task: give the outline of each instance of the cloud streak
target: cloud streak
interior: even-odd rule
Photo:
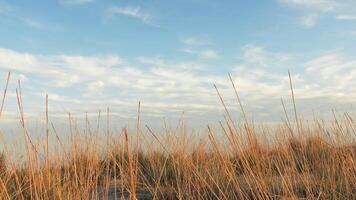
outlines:
[[[59,2],[63,4],[74,5],[81,5],[88,4],[94,2],[94,0],[59,0]]]
[[[181,51],[188,54],[198,55],[200,58],[205,59],[217,59],[219,56],[216,50],[207,48],[205,49],[198,49],[186,48],[182,50]]]
[[[147,14],[142,12],[140,7],[111,7],[108,11],[109,15],[121,15],[131,17],[137,19],[146,24],[152,24],[152,20],[151,16]]]
[[[291,6],[299,8],[303,13],[303,17],[301,17],[301,23],[307,27],[312,27],[316,25],[320,17],[324,15],[331,15],[334,19],[339,20],[356,20],[356,3],[352,0],[278,0],[282,3]]]
[[[210,46],[212,46],[211,43],[210,43],[203,39],[199,38],[192,37],[188,37],[181,40],[181,41],[185,46],[184,48],[179,51],[189,54],[196,55],[199,57],[199,58],[208,60],[212,60],[216,59],[220,57],[218,52],[214,49]]]
[[[14,8],[14,7],[8,4],[1,4],[1,1],[0,4],[0,17],[7,18],[17,22],[19,22],[27,26],[38,29],[43,29],[47,27],[45,24],[37,20],[31,18],[27,16],[25,16]]]

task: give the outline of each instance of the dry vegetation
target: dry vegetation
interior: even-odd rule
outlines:
[[[30,137],[25,126],[20,86],[17,92],[23,137],[24,151],[15,153],[6,141],[2,141],[3,151],[0,157],[0,199],[171,199],[356,199],[356,154],[355,133],[356,123],[351,115],[346,113],[329,121],[315,120],[311,122],[298,120],[291,122],[286,112],[286,122],[274,127],[259,125],[249,122],[243,113],[243,122],[234,123],[227,108],[225,121],[220,123],[220,127],[207,127],[206,131],[198,134],[193,131],[187,131],[182,125],[173,130],[167,128],[161,133],[156,133],[148,126],[141,123],[138,115],[136,132],[130,133],[124,128],[119,132],[110,131],[109,119],[106,125],[108,132],[99,134],[98,129],[91,132],[77,128],[69,115],[71,130],[68,142],[64,142],[60,135],[51,124],[47,113],[45,123],[45,131],[41,140],[35,141]],[[55,142],[49,142],[49,138],[55,138]],[[241,102],[235,89],[238,103]],[[293,119],[298,117],[296,110]],[[5,89],[3,101],[7,95]],[[12,160],[13,154],[18,155]]]

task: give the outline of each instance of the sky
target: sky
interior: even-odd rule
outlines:
[[[200,0],[161,1],[157,0],[40,0],[34,1],[0,0],[0,75],[5,80],[7,72],[11,71],[12,75],[0,127],[13,123],[18,124],[19,117],[15,89],[20,79],[26,120],[40,122],[44,120],[45,94],[49,94],[49,111],[51,120],[65,119],[69,112],[79,121],[84,118],[86,113],[95,120],[100,109],[103,114],[110,108],[110,117],[120,126],[132,122],[136,117],[139,100],[144,123],[162,123],[166,120],[174,123],[183,117],[192,126],[208,124],[223,119],[223,109],[213,85],[217,86],[236,120],[241,120],[241,114],[228,75],[230,73],[237,88],[243,105],[249,118],[256,121],[269,122],[279,121],[284,117],[281,97],[285,101],[288,113],[292,114],[288,74],[290,69],[299,114],[305,118],[326,115],[332,110],[353,112],[356,99],[356,2],[352,0],[226,0],[222,1]]]

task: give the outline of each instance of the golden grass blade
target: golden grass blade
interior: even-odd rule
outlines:
[[[7,91],[9,82],[11,73],[9,71],[6,79],[6,81],[5,86],[3,94],[3,96],[0,109],[0,118],[1,120],[2,112],[4,107]]]

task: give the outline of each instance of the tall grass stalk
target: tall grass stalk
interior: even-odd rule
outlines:
[[[126,126],[117,132],[113,130],[109,107],[106,114],[106,134],[100,132],[101,110],[95,120],[96,128],[91,129],[91,123],[86,112],[85,129],[79,130],[76,115],[68,113],[69,139],[62,138],[65,134],[58,132],[50,118],[48,94],[45,100],[45,130],[36,134],[42,139],[35,140],[31,138],[25,122],[24,108],[20,81],[16,90],[17,103],[24,149],[15,149],[17,143],[13,145],[1,137],[2,151],[0,155],[0,199],[138,199],[349,199],[356,199],[356,121],[351,113],[334,113],[334,118],[329,121],[315,118],[313,122],[298,119],[291,77],[289,73],[295,118],[297,127],[290,121],[284,101],[281,99],[286,121],[276,126],[258,124],[248,120],[231,76],[230,80],[243,116],[241,121],[234,121],[220,92],[215,85],[216,91],[225,110],[225,119],[216,126],[211,124],[198,133],[186,128],[182,119],[177,128],[170,129],[167,125],[161,133],[147,125],[142,129],[141,102],[138,102],[136,130],[130,133]],[[7,75],[2,103],[5,101],[10,74]],[[5,106],[1,103],[0,116]]]

